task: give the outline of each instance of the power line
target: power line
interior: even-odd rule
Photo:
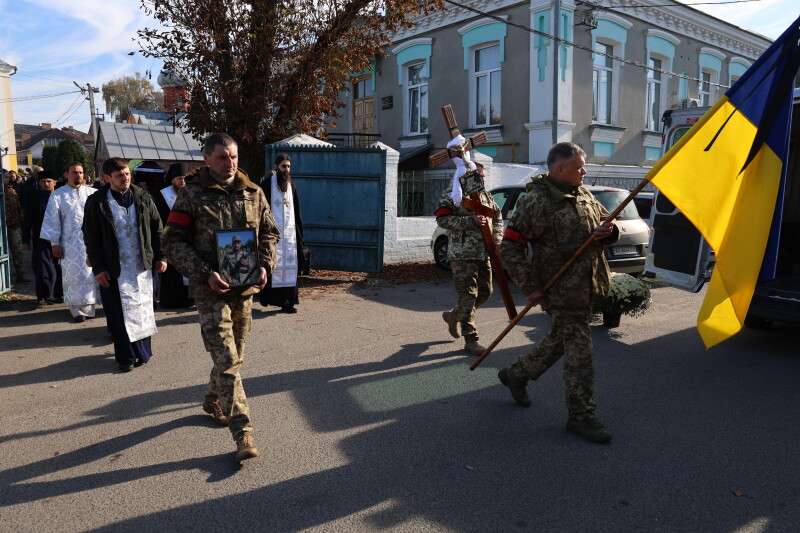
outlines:
[[[71,85],[71,82],[65,81],[67,80],[62,80],[37,76],[32,75],[18,72],[16,75],[19,76],[39,79],[44,80],[57,82],[64,85]]]
[[[81,109],[83,104],[81,103],[73,110],[71,114],[61,121],[62,124],[66,123],[75,113]]]
[[[68,107],[56,120],[52,121],[52,124],[57,124],[61,118],[65,116],[72,108],[79,101],[83,95],[79,93],[75,100],[71,103]]]
[[[639,62],[603,52],[563,39],[559,38],[547,33],[539,31],[524,25],[512,22],[498,16],[464,5],[458,3],[453,0],[442,0],[445,2],[455,6],[475,13],[497,21],[540,36],[556,42],[594,54],[610,58],[619,62],[632,65],[637,67],[688,80],[729,89],[730,86],[705,80],[698,78],[647,65]],[[614,12],[613,10],[602,6],[600,9]]]
[[[0,103],[17,102],[42,99],[57,97],[69,94],[74,94],[80,91],[68,91],[66,92],[49,94],[41,95],[36,95],[24,97],[4,99],[0,100]]]

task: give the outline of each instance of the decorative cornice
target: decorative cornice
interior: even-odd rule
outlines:
[[[469,31],[481,26],[489,24],[497,23],[500,21],[490,18],[483,18],[471,22],[463,26],[458,28],[457,30],[460,35],[463,35]],[[508,19],[508,15],[504,15],[497,17],[504,20]]]
[[[426,45],[431,45],[434,39],[430,38],[417,38],[403,43],[391,50],[392,53],[396,55],[405,49],[413,46],[421,44]]]
[[[673,35],[667,32],[663,31],[659,29],[650,28],[645,31],[645,35],[650,36],[659,37],[668,41],[677,47],[680,43],[680,39]]]
[[[759,57],[771,44],[771,40],[755,33],[738,27],[672,0],[597,0],[601,6],[608,5],[609,10],[627,20],[637,19],[678,37],[682,41],[691,40],[723,50],[732,55],[736,55],[751,61]],[[391,35],[391,39],[396,42],[472,19],[477,16],[472,12],[450,6],[447,10],[410,19],[415,25],[409,28],[402,28]],[[537,0],[526,2],[515,0],[465,0],[464,5],[489,13],[514,6],[529,3],[531,11],[552,5],[549,1],[544,2]],[[665,6],[664,2],[674,2],[674,6]]]
[[[747,67],[748,68],[752,65],[752,61],[739,57],[732,57],[729,59],[729,63],[738,63],[743,65]]]
[[[600,11],[596,13],[594,18],[599,19],[607,20],[617,24],[627,29],[629,29],[633,26],[633,22],[621,16],[605,11]]]
[[[477,16],[474,12],[448,5],[446,10],[436,12],[427,16],[422,15],[417,17],[409,18],[415,25],[409,28],[401,28],[390,36],[393,42],[397,42],[406,39],[431,31],[440,29],[445,26],[462,23]],[[514,6],[527,4],[528,2],[517,0],[466,0],[463,5],[485,12],[492,12]]]
[[[703,54],[707,54],[712,56],[720,60],[720,61],[724,61],[726,57],[724,54],[715,49],[710,48],[706,47],[700,47],[699,53]]]
[[[674,1],[674,6],[664,6],[664,0],[600,0],[601,4],[614,4],[615,12],[623,12],[632,18],[636,18],[682,38],[684,37],[753,59],[757,58],[768,48],[772,41],[767,38],[728,23]],[[655,4],[660,7],[644,7],[647,4]]]

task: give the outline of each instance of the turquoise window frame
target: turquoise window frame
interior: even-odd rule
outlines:
[[[402,87],[405,81],[403,68],[410,63],[420,61],[425,61],[424,76],[426,79],[430,79],[430,68],[432,52],[432,44],[416,44],[402,50],[396,54],[397,65],[398,69],[398,85]]]
[[[499,58],[501,64],[504,63],[505,51],[505,40],[507,33],[507,27],[506,23],[494,22],[481,25],[466,32],[462,36],[462,43],[464,58],[464,70],[469,72],[470,58],[470,51],[479,45],[499,42],[500,47]]]

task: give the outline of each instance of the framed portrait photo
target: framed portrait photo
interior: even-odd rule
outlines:
[[[240,287],[257,285],[259,274],[256,235],[254,228],[242,228],[240,229],[217,230],[216,234],[217,244],[217,254],[220,277],[232,287]]]

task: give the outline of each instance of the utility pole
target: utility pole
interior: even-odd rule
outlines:
[[[93,138],[94,148],[94,154],[93,156],[96,175],[99,176],[100,169],[96,161],[97,155],[99,135],[97,121],[97,114],[95,109],[94,94],[99,92],[99,88],[93,87],[91,84],[87,83],[85,88],[74,81],[73,82],[80,90],[82,94],[88,93],[88,97],[86,98],[90,104],[90,115],[91,113],[90,130]]]
[[[552,143],[555,144],[558,142],[558,112],[559,100],[558,96],[559,82],[559,50],[560,44],[559,40],[560,34],[560,21],[561,15],[560,0],[554,0],[553,7],[553,36],[556,38],[552,41],[553,47],[553,82],[552,105]]]
[[[88,92],[88,97],[86,98],[90,104],[91,121],[90,126],[95,144],[96,145],[98,135],[96,122],[97,116],[95,109],[94,94],[100,92],[99,88],[93,87],[88,82],[84,88],[75,81],[73,82],[84,94]]]

